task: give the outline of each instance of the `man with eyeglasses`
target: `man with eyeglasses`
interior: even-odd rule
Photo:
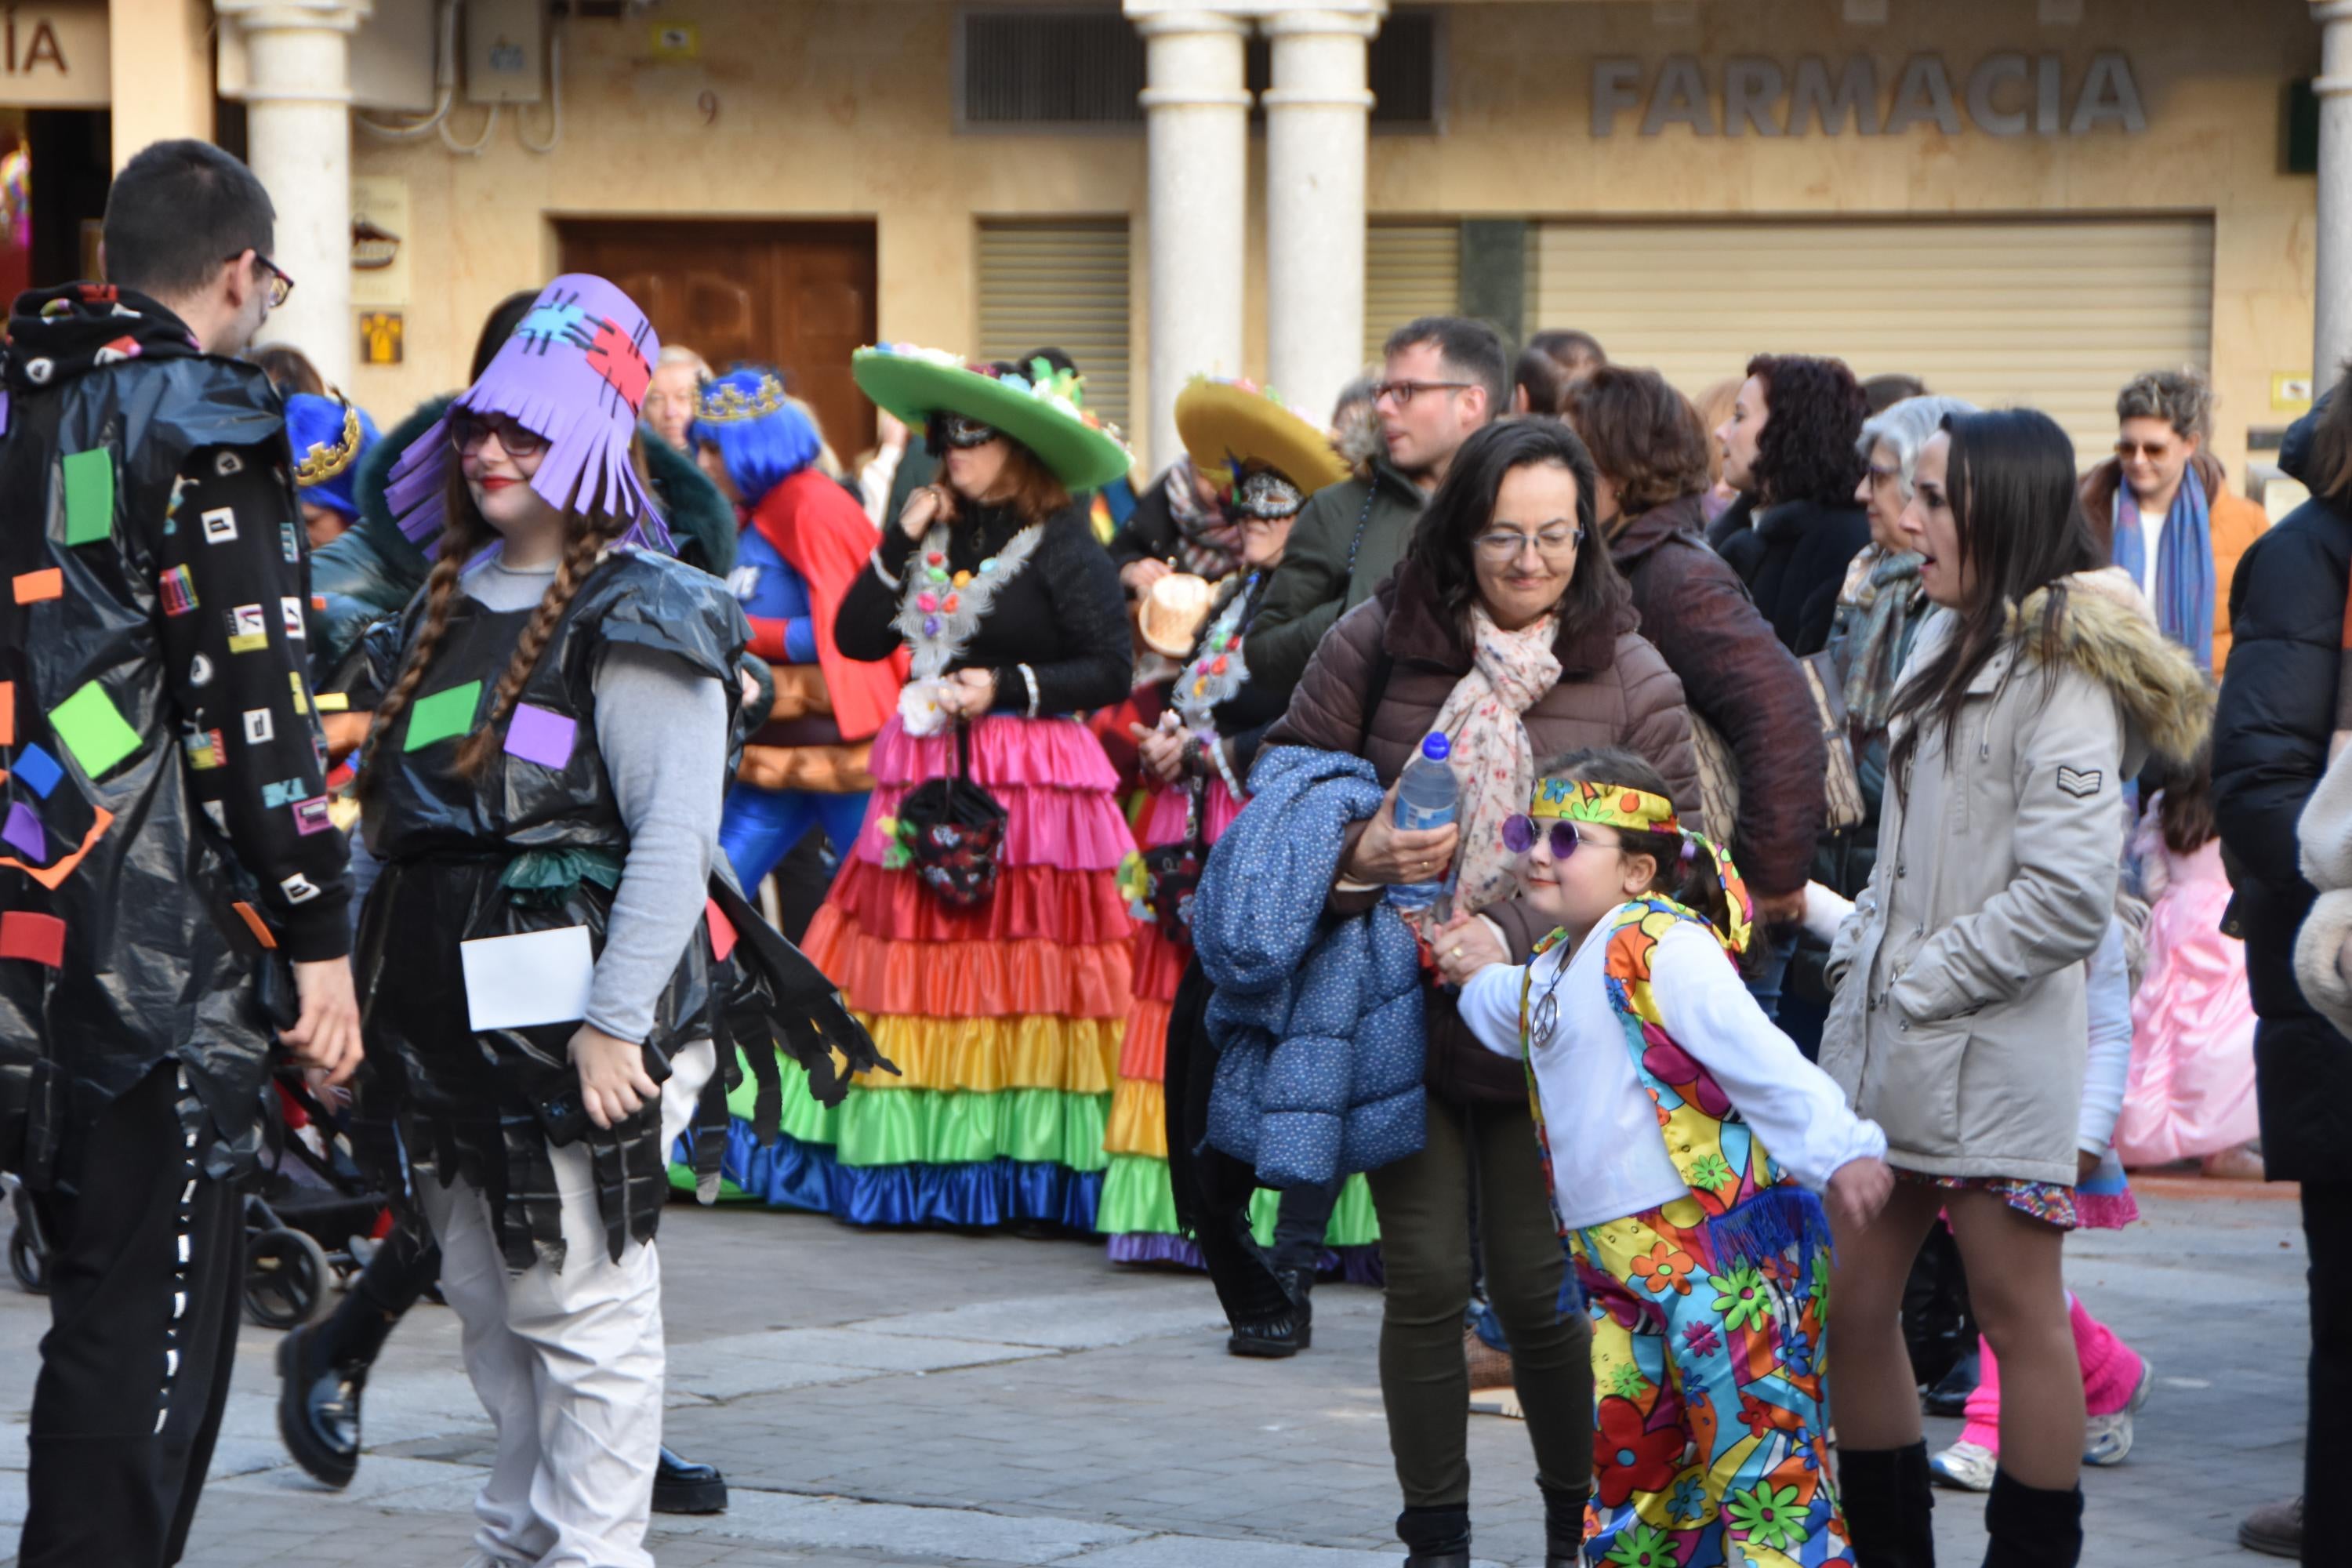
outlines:
[[[2119,433],[2114,455],[2085,475],[2080,491],[2086,519],[2096,535],[2110,542],[2111,560],[2131,574],[2150,603],[2167,637],[2187,647],[2218,674],[2225,665],[2231,639],[2227,605],[2231,581],[2241,555],[2268,525],[2263,507],[2229,490],[2224,467],[2207,450],[2212,395],[2202,374],[2185,368],[2144,373],[2125,385],[2116,402]]]
[[[1402,559],[1414,525],[1464,441],[1509,407],[1510,363],[1499,335],[1482,322],[1456,317],[1428,317],[1411,321],[1391,334],[1385,347],[1385,371],[1374,395],[1384,445],[1363,476],[1319,490],[1303,508],[1244,646],[1255,682],[1287,689],[1296,685],[1321,637],[1345,611],[1364,601]]]
[[[279,397],[261,368],[236,358],[292,284],[268,258],[275,216],[267,193],[243,163],[208,143],[181,140],[147,146],[115,176],[103,222],[107,281],[26,292],[10,313],[0,477],[0,1163],[24,1179],[38,1221],[52,1315],[30,1416],[23,1568],[160,1568],[179,1560],[223,1413],[240,1315],[245,1237],[236,1178],[257,1149],[258,1108],[276,1045],[326,1082],[346,1079],[360,1060],[344,839],[328,818],[323,746],[305,674],[308,547]]]

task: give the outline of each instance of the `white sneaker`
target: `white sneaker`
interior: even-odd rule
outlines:
[[[2111,1467],[2121,1463],[2129,1454],[2135,1441],[2134,1416],[2146,1405],[2153,1388],[2152,1363],[2143,1356],[2143,1373],[2125,1410],[2112,1415],[2090,1417],[2087,1423],[2084,1463],[2097,1467]]]
[[[1979,1493],[1990,1491],[1999,1462],[1993,1452],[1980,1445],[1961,1441],[1931,1457],[1928,1461],[1931,1480],[1939,1485]]]

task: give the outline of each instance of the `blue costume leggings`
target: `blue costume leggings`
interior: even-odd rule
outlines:
[[[757,887],[813,826],[822,826],[838,855],[846,857],[859,834],[869,798],[869,793],[838,794],[797,790],[772,791],[740,781],[731,787],[725,802],[719,841],[746,893],[756,896]]]

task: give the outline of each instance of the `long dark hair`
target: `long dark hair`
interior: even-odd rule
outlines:
[[[1844,361],[1833,358],[1766,354],[1750,359],[1746,373],[1765,382],[1768,416],[1759,439],[1753,471],[1760,500],[1769,504],[1807,500],[1822,507],[1851,509],[1866,464],[1855,447],[1867,413],[1867,396]]]
[[[1601,624],[1631,605],[1631,589],[1612,564],[1595,524],[1596,468],[1589,450],[1572,429],[1553,418],[1505,419],[1478,428],[1462,445],[1417,524],[1398,572],[1418,575],[1434,594],[1452,625],[1466,626],[1471,610],[1479,598],[1472,540],[1490,528],[1500,486],[1510,470],[1542,464],[1564,467],[1575,479],[1577,522],[1582,541],[1558,610],[1562,630]]]
[[[1906,795],[1909,765],[1920,732],[1930,722],[1941,723],[1948,754],[1969,684],[1998,648],[2007,632],[2009,615],[2037,589],[2051,588],[2039,625],[2021,631],[2031,640],[2051,639],[2066,614],[2067,592],[2060,579],[2103,564],[2079,503],[2074,448],[2060,426],[2037,409],[1947,415],[1940,427],[1950,438],[1945,488],[1957,526],[1958,556],[1949,568],[1974,580],[1968,602],[1958,607],[1958,626],[1951,637],[1895,693],[1892,712],[1914,719],[1891,750],[1890,774]],[[2045,673],[2054,676],[2054,663],[2044,659]]]
[[[2159,790],[2158,824],[2164,843],[2176,856],[2191,856],[2218,836],[2211,775],[2211,746],[2210,735],[2186,762],[2158,757],[2156,761],[2157,783]]]

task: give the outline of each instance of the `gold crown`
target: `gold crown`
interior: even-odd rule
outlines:
[[[294,479],[299,487],[310,487],[329,482],[350,468],[360,451],[362,429],[357,407],[344,402],[342,430],[334,444],[318,443],[311,446],[297,465]]]
[[[737,385],[714,382],[705,386],[698,399],[696,416],[701,422],[720,424],[750,421],[774,413],[785,405],[787,399],[782,384],[772,374],[762,372],[755,389],[748,395]]]

